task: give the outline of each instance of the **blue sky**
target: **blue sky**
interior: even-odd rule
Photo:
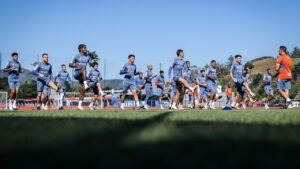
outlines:
[[[7,62],[12,52],[16,51],[20,53],[20,60],[25,68],[32,69],[31,63],[35,61],[37,56],[44,52],[49,53],[50,59],[56,73],[62,63],[69,63],[77,52],[78,43],[84,43],[88,45],[88,49],[97,51],[102,61],[106,58],[107,68],[107,78],[123,78],[118,75],[118,71],[127,60],[128,54],[132,53],[136,55],[137,69],[145,71],[147,63],[152,63],[154,67],[154,72],[158,72],[160,62],[165,71],[175,56],[176,49],[181,48],[185,50],[186,60],[190,60],[193,65],[203,66],[211,60],[215,59],[220,62],[224,62],[230,54],[243,54],[245,59],[249,60],[261,56],[275,56],[279,45],[286,45],[291,51],[294,46],[300,46],[299,29],[300,31],[299,12],[300,1],[294,0],[274,0],[270,1],[254,0],[249,1],[237,0],[184,0],[172,0],[168,1],[160,0],[143,1],[139,0],[61,0],[1,0],[0,13],[0,51],[3,57],[2,62]]]

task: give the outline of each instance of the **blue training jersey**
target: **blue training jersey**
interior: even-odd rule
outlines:
[[[148,70],[146,71],[145,71],[144,75],[146,82],[147,83],[152,84],[153,75],[152,71]]]
[[[164,77],[160,76],[159,75],[156,79],[156,83],[158,88],[165,89],[165,82]]]
[[[191,75],[192,77],[192,72],[190,68],[184,67],[183,71],[185,75],[184,78],[188,83],[192,83],[192,79]]]
[[[209,66],[206,71],[207,76],[207,80],[215,82],[217,78],[217,69],[211,66]]]
[[[266,80],[265,85],[271,85],[272,77],[270,74],[264,74],[263,79],[265,82]]]
[[[49,63],[39,62],[36,66],[32,72],[34,73],[32,74],[39,75],[37,74],[41,74],[45,77],[42,77],[38,76],[38,79],[42,80],[46,80],[46,79],[51,77],[52,75],[52,65]]]
[[[99,82],[101,78],[101,74],[99,70],[97,69],[91,68],[91,69],[88,75],[88,78],[90,82]]]
[[[66,70],[66,72],[62,71],[59,71],[57,75],[54,77],[54,81],[57,81],[58,79],[58,84],[63,87],[65,87],[66,80],[67,81],[71,81],[71,79],[69,74]]]
[[[175,58],[171,66],[173,70],[173,77],[180,78],[178,77],[182,77],[183,70],[185,66],[185,61],[183,59]]]
[[[93,60],[88,56],[83,55],[79,54],[77,54],[73,59],[71,63],[74,64],[76,64],[75,71],[86,71],[87,66],[88,64],[90,65],[92,64],[94,60]],[[82,65],[81,69],[80,66],[80,65]]]
[[[144,85],[145,83],[145,81],[143,77],[138,77],[140,76],[136,77],[135,81],[137,86],[141,89]]]
[[[8,73],[8,80],[11,81],[19,81],[19,74],[22,70],[21,65],[18,61],[10,61],[6,64],[5,69],[8,69],[13,68],[13,70],[9,72]]]
[[[199,83],[200,85],[204,85],[207,84],[207,77],[205,76],[199,75],[201,76],[198,76],[196,80],[198,84]],[[204,87],[206,86],[199,86],[203,88]]]
[[[134,80],[135,75],[139,75],[138,74],[136,70],[136,65],[134,64],[132,64],[128,62],[129,63],[126,63],[120,71],[120,75],[124,75],[125,80]]]
[[[231,68],[231,72],[232,72],[234,78],[242,78],[243,75],[244,65],[240,63],[241,64],[235,63],[234,63]]]

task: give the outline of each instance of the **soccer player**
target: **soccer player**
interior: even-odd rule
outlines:
[[[136,69],[136,65],[134,64],[135,60],[135,55],[131,54],[128,57],[129,62],[124,65],[122,69],[121,71],[120,69],[120,75],[124,75],[123,92],[122,96],[121,97],[121,104],[120,109],[123,110],[125,109],[124,103],[125,97],[127,93],[128,90],[130,89],[133,95],[137,107],[140,107],[138,96],[136,90],[137,92],[137,88],[135,80],[135,76],[139,74],[137,73]]]
[[[184,66],[183,72],[184,78],[189,85],[190,86],[194,85],[193,84],[192,76],[192,72],[190,68],[190,61],[186,61],[185,64],[185,68]],[[189,92],[189,100],[188,107],[193,108],[193,104],[194,106],[193,101],[194,94],[193,92]],[[184,92],[181,96],[182,100],[184,96]]]
[[[17,99],[18,97],[20,85],[19,73],[22,73],[23,71],[21,67],[21,65],[18,61],[18,53],[15,52],[11,54],[11,61],[9,61],[6,65],[4,69],[4,72],[8,72],[8,81],[10,90],[9,101],[9,110],[18,110],[16,104]]]
[[[32,74],[37,76],[37,93],[38,91],[37,98],[37,110],[40,110],[41,103],[41,99],[42,93],[46,87],[49,87],[56,91],[60,90],[59,89],[52,81],[52,66],[48,61],[49,58],[47,53],[43,53],[45,54],[42,54],[42,62],[39,62],[34,69],[33,71],[32,69]]]
[[[87,65],[91,65],[94,61],[88,56],[87,55],[87,48],[85,44],[80,44],[78,47],[79,53],[73,58],[72,63],[69,64],[70,69],[71,68],[75,68],[74,74],[73,75],[75,79],[79,81],[80,87],[80,93],[78,107],[79,110],[83,110],[82,103],[84,99],[85,95],[85,91],[89,88],[87,80],[87,73],[86,71]]]
[[[217,64],[215,60],[213,60],[212,59],[211,64],[207,69],[206,76],[207,76],[207,80],[209,87],[210,93],[209,108],[211,109],[215,109],[215,102],[217,99],[216,95],[217,91],[217,88],[216,83],[218,75],[216,67],[216,63]]]
[[[149,99],[149,98],[153,96],[152,80],[152,79],[158,76],[156,74],[155,76],[152,72],[153,68],[152,64],[148,64],[150,65],[147,65],[147,71],[145,71],[144,78],[146,82],[145,83],[145,87],[146,97],[144,101],[144,109],[148,110],[149,109],[147,104]]]
[[[204,100],[205,99],[209,96],[209,92],[207,79],[205,70],[200,70],[200,74],[196,79],[196,85],[200,86],[199,87],[200,92],[200,96],[198,101],[201,109],[202,107],[203,109],[202,103]]]
[[[279,55],[277,59],[276,66],[276,70],[278,75],[277,86],[277,90],[280,94],[281,96],[285,98],[286,104],[284,107],[285,108],[292,108],[291,100],[289,95],[289,91],[291,88],[292,70],[292,61],[291,57],[287,54],[287,48],[284,46],[280,46],[279,51]]]
[[[137,94],[139,97],[140,99],[141,95],[141,90],[144,88],[145,82],[144,78],[143,73],[141,70],[138,74],[138,75],[135,80],[136,82],[137,90]]]
[[[178,49],[176,53],[177,54],[177,58],[175,58],[170,68],[172,69],[173,73],[173,80],[175,81],[177,90],[176,93],[175,97],[174,95],[174,100],[171,108],[174,109],[178,109],[176,105],[178,103],[180,94],[183,94],[181,93],[185,91],[183,90],[182,89],[182,85],[187,89],[188,89],[193,92],[194,90],[186,81],[183,77],[183,70],[185,66],[185,61],[183,60],[184,56],[184,53],[182,49]]]
[[[97,62],[93,62],[92,66],[91,64],[91,69],[88,75],[88,78],[90,82],[89,85],[89,87],[93,89],[94,96],[93,97],[90,102],[90,104],[89,106],[90,110],[96,110],[94,106],[94,105],[98,99],[99,94],[100,95],[103,95],[103,92],[101,87],[100,80],[102,79],[100,71],[98,69],[98,64]]]
[[[162,99],[164,99],[168,97],[168,96],[166,92],[166,86],[164,78],[164,71],[162,70],[161,69],[160,74],[156,79],[156,84],[158,92],[159,99],[160,109],[164,109],[162,102]]]
[[[265,86],[264,85],[264,89],[266,96],[264,100],[265,100],[265,109],[269,109],[269,105],[268,105],[271,100],[275,98],[273,92],[272,85],[271,87],[272,80],[272,76],[271,69],[268,68],[265,74],[264,74],[262,82],[263,82]]]
[[[243,97],[244,93],[242,89],[244,81],[243,80],[243,76],[244,66],[241,62],[242,55],[236,55],[235,58],[235,62],[232,66],[230,72],[231,79],[234,81],[236,86],[237,92],[235,100],[233,101],[231,106],[234,108],[238,109],[238,107],[241,103],[242,102],[241,97],[242,95]]]
[[[227,84],[227,86],[225,90],[226,95],[227,99],[226,102],[226,106],[231,105],[232,101],[232,89],[230,84]]]
[[[62,64],[61,67],[61,72],[60,70],[56,76],[55,75],[54,82],[57,82],[58,79],[58,83],[57,83],[60,88],[59,99],[59,110],[63,110],[64,109],[63,106],[64,98],[66,94],[66,82],[70,82],[71,80],[70,76],[66,69],[66,65],[64,64]]]

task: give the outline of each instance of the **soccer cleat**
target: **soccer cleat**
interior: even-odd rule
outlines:
[[[165,108],[161,105],[160,108],[162,110]]]
[[[41,107],[39,106],[37,106],[37,110],[41,110]]]
[[[84,110],[82,106],[78,106],[77,109],[80,110]]]
[[[178,108],[179,110],[183,110],[184,109],[182,105],[179,105]]]
[[[123,106],[121,103],[120,110],[125,110],[124,104]]]
[[[45,106],[43,110],[48,110],[48,106]]]
[[[270,109],[268,105],[266,104],[265,103],[265,108],[266,110]]]
[[[13,107],[12,104],[9,104],[9,110],[13,111]]]
[[[144,109],[147,110],[149,110],[147,103],[145,106],[144,104]]]
[[[93,111],[97,110],[93,107],[95,106],[89,105],[89,109]]]
[[[244,103],[242,106],[242,109],[246,110],[247,108],[247,107]]]
[[[64,110],[63,106],[62,106],[58,108],[60,109],[58,110]]]
[[[291,102],[288,102],[287,105],[287,109],[292,109],[293,107],[293,106]]]
[[[174,104],[173,106],[172,104],[171,109],[178,110],[178,109]]]

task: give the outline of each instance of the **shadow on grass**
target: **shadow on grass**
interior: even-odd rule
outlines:
[[[167,112],[145,119],[134,120],[87,118],[56,118],[34,117],[10,117],[0,118],[0,148],[1,168],[97,168],[198,168],[204,167],[213,168],[299,168],[298,160],[300,156],[300,136],[298,136],[300,125],[286,125],[248,124],[217,122],[219,123],[201,121],[195,122],[184,122],[168,121],[167,117],[172,113]]]

